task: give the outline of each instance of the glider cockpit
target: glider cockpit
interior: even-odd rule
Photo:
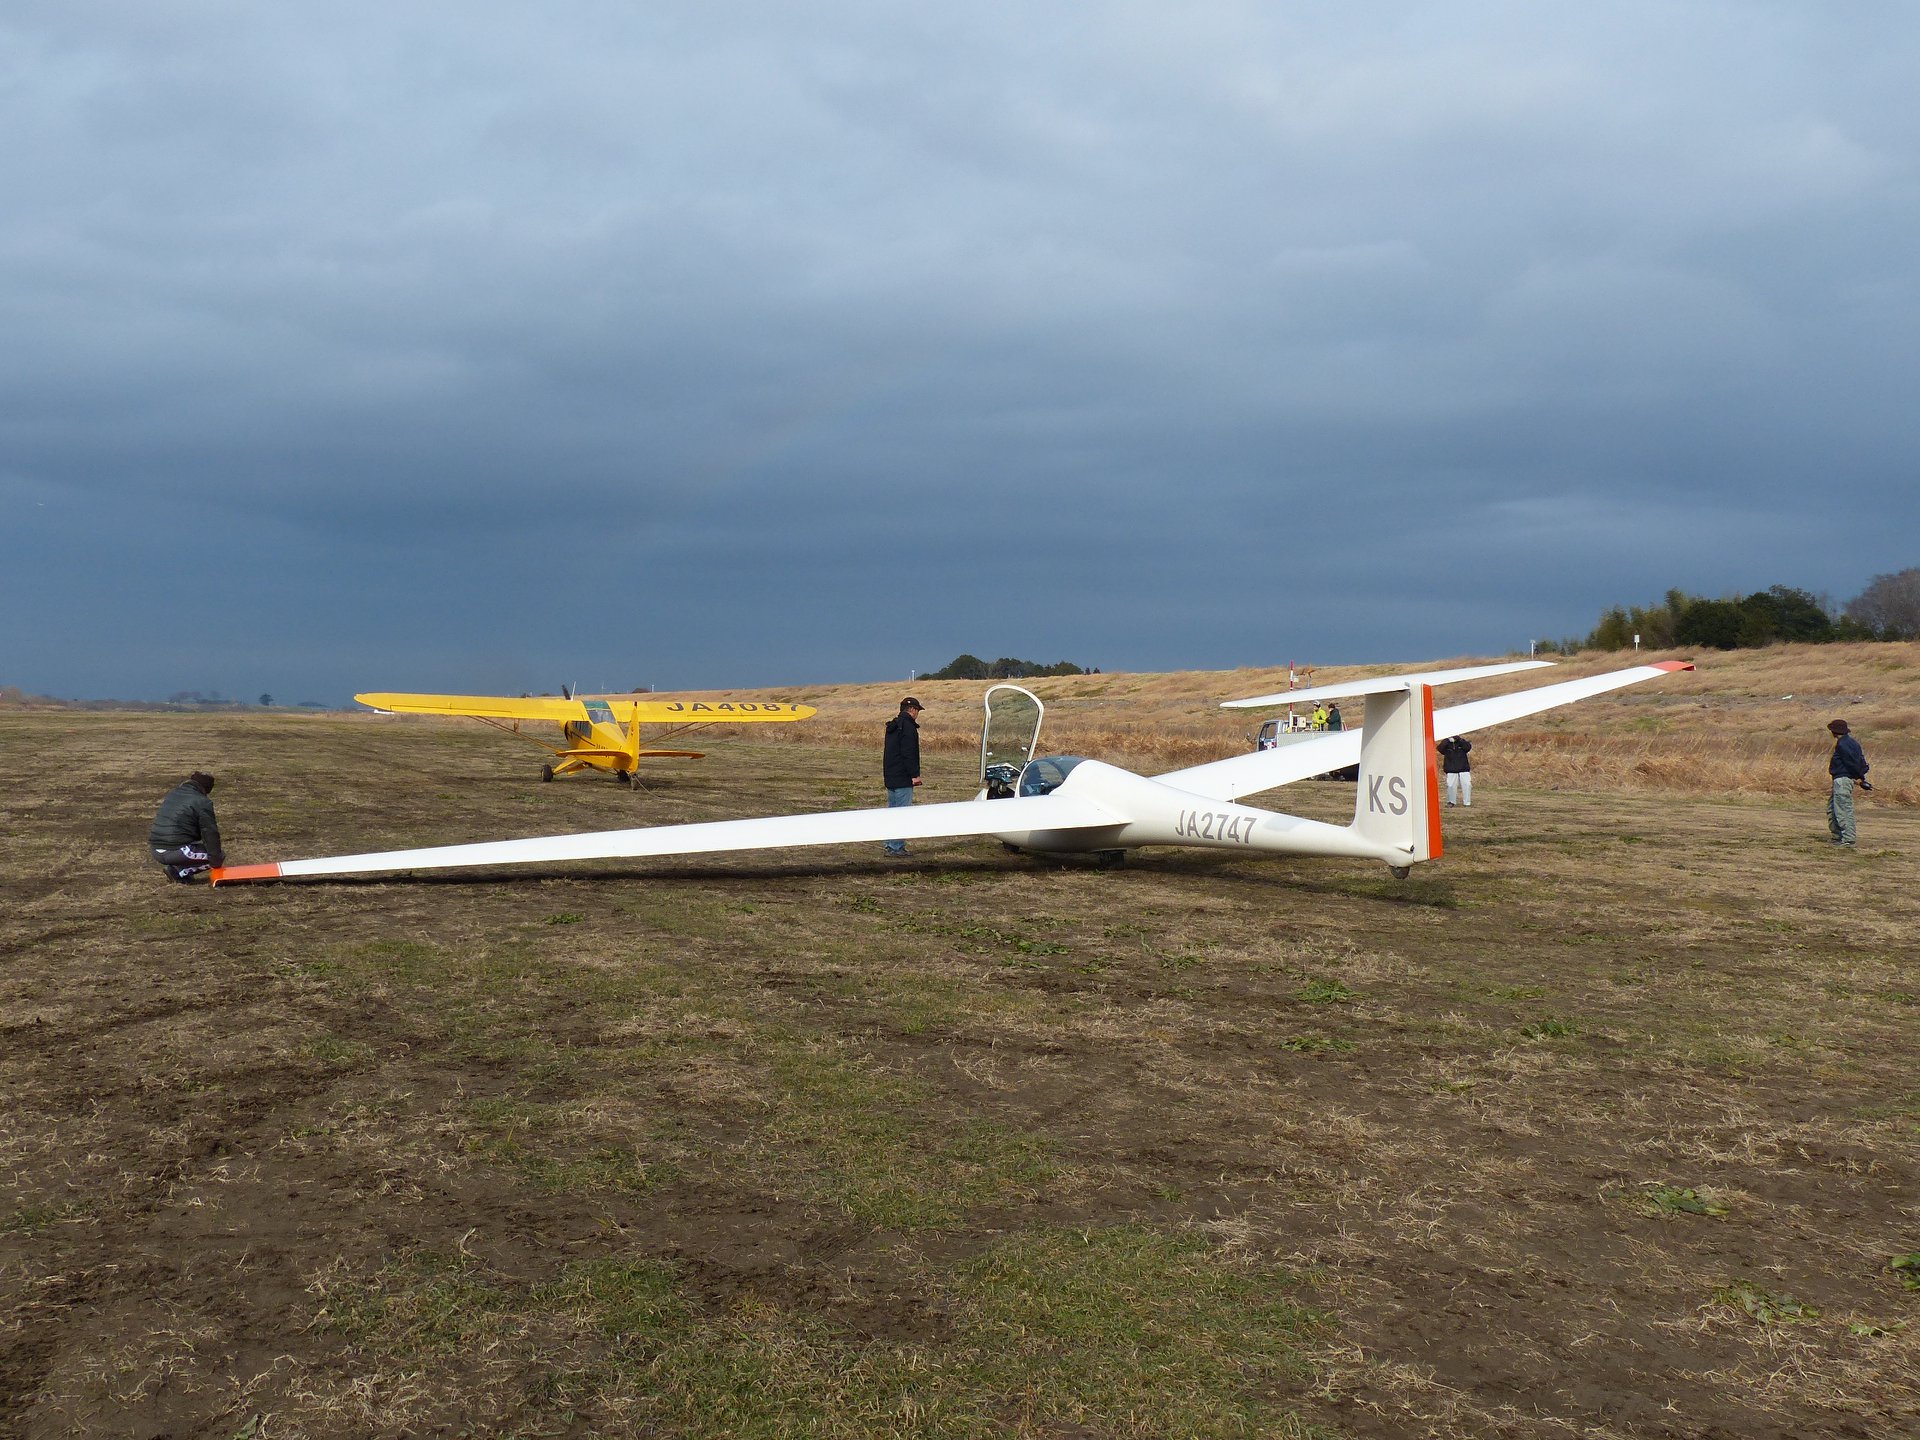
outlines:
[[[981,748],[981,799],[999,799],[1047,795],[1059,787],[1084,757],[1065,755],[1034,756],[1046,709],[1038,697],[1018,685],[1002,684],[991,687],[985,695]]]
[[[1047,795],[1060,786],[1075,767],[1083,763],[1084,757],[1065,755],[1054,755],[1035,758],[1028,763],[1019,776],[1017,794],[1021,796]]]

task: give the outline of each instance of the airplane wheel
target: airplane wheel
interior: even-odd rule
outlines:
[[[551,782],[554,778],[554,773],[553,768],[549,765],[543,765],[541,773],[541,778],[543,782]]]
[[[1390,867],[1390,872],[1394,878],[1403,880],[1409,877],[1411,871],[1411,867]]]
[[[1095,858],[1096,868],[1103,870],[1123,867],[1127,853],[1122,848],[1097,852]]]
[[[1012,843],[1002,841],[1003,847],[1008,853],[1017,854],[1022,853],[1020,847]]]

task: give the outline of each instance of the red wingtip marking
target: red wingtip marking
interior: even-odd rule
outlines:
[[[1695,669],[1693,662],[1676,662],[1658,662],[1652,668],[1667,672],[1672,672]]]
[[[281,873],[280,866],[276,863],[222,867],[211,870],[209,878],[214,886],[226,883],[279,878]]]

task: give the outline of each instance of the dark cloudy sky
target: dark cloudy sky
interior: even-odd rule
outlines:
[[[286,6],[219,0],[9,0],[0,23],[0,683],[65,696],[161,696],[183,688],[339,702],[354,690],[740,686],[892,678],[971,650],[1127,670],[1446,657],[1586,631],[1606,604],[1792,584],[1846,600],[1874,574],[1920,564],[1917,7],[1898,3],[1127,4],[443,0]]]

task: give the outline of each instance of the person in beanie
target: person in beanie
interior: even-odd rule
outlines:
[[[886,724],[883,748],[883,779],[889,807],[912,806],[915,788],[921,784],[919,743],[917,719],[923,708],[916,698],[909,696],[902,699],[898,714]],[[887,855],[900,856],[907,854],[905,840],[888,840],[883,847]]]
[[[150,827],[149,842],[154,858],[176,882],[188,883],[203,878],[207,872],[225,861],[214,809],[209,797],[216,781],[212,775],[196,771],[164,797]]]
[[[1868,792],[1872,788],[1866,779],[1869,767],[1860,743],[1851,736],[1846,720],[1834,719],[1827,726],[1836,743],[1829,764],[1831,784],[1828,808],[1828,819],[1831,843],[1854,848],[1856,841],[1856,828],[1853,798],[1855,788]]]
[[[1471,807],[1472,776],[1469,755],[1472,742],[1463,736],[1456,736],[1440,741],[1437,747],[1445,777],[1446,805]]]

